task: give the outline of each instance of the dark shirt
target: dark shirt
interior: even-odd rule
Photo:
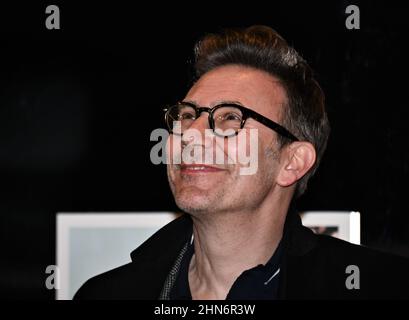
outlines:
[[[270,259],[265,265],[261,264],[243,272],[235,281],[232,286],[226,297],[226,300],[250,300],[254,299],[261,300],[272,300],[277,299],[278,293],[280,274],[280,265],[282,249],[282,240]],[[182,259],[178,275],[175,283],[170,293],[170,300],[192,300],[188,278],[189,265],[194,252],[194,245],[191,243]]]

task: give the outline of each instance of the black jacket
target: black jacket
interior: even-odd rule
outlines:
[[[289,213],[285,222],[284,233],[285,249],[281,266],[279,299],[350,299],[409,298],[409,260],[356,245],[328,236],[314,234],[310,229],[302,226],[300,218],[297,213]],[[168,274],[181,250],[190,239],[192,232],[192,220],[188,215],[184,215],[161,229],[131,253],[132,262],[92,278],[85,283],[76,294],[74,299],[158,299]],[[346,285],[347,277],[351,275],[345,271],[350,264],[359,267],[359,289],[348,289]]]

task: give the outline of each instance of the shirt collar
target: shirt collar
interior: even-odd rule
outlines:
[[[271,257],[265,265],[260,264],[243,272],[234,282],[226,298],[227,299],[272,299],[276,297],[278,290],[279,281],[280,265],[283,249],[283,241],[281,241]],[[188,277],[190,261],[194,253],[194,246],[193,237],[192,237],[182,259],[177,277],[173,287],[170,293],[170,299],[175,300],[192,300]]]

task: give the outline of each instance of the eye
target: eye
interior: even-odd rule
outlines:
[[[241,115],[240,115],[236,113],[230,112],[231,113],[227,113],[221,116],[220,115],[221,119],[221,120],[226,121],[241,121]]]
[[[192,107],[188,106],[180,106],[178,110],[178,118],[180,121],[187,120],[195,120],[196,118],[196,113],[194,109]]]
[[[180,112],[179,115],[179,120],[195,120],[195,114],[194,114],[190,112]]]

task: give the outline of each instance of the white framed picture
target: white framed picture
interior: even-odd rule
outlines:
[[[360,244],[360,213],[355,211],[346,212],[340,211],[308,211],[301,214],[302,222],[304,226],[308,227],[316,233],[329,235],[349,242],[355,244]]]
[[[61,300],[71,299],[82,284],[91,277],[130,262],[130,253],[162,227],[176,218],[178,214],[169,212],[149,213],[81,213],[57,213],[57,242],[56,249],[59,283],[59,288],[56,292],[56,299]]]

